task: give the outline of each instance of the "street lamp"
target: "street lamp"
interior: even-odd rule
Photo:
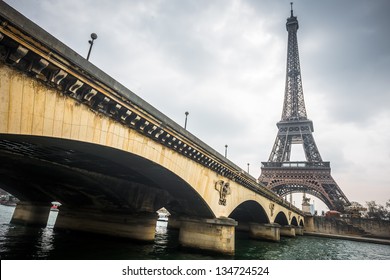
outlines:
[[[249,168],[250,164],[248,162],[247,164],[247,172],[249,175]]]
[[[97,39],[97,34],[95,33],[91,33],[91,35],[90,35],[92,40],[90,40],[88,41],[90,45],[89,51],[87,56],[87,60],[89,60],[90,55],[92,48],[94,40]]]
[[[187,118],[189,114],[189,113],[187,110],[185,113],[185,123],[184,127],[186,130],[187,122]]]
[[[228,145],[226,143],[225,148],[225,158],[227,158],[227,151]]]

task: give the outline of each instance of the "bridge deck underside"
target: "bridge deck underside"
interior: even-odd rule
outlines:
[[[59,201],[68,207],[97,208],[131,212],[153,212],[165,206],[170,212],[189,216],[212,217],[212,213],[196,192],[176,175],[162,167],[146,159],[119,150],[97,145],[74,141],[53,138],[2,134],[0,140],[0,187],[11,193],[23,201],[29,201],[37,203],[45,203],[49,205],[51,201]]]

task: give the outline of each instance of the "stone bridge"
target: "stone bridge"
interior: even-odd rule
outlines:
[[[304,223],[303,213],[258,183],[254,178],[96,67],[39,27],[1,1],[0,6],[0,187],[16,196],[20,201],[15,210],[12,222],[35,225],[46,225],[52,200],[62,203],[55,227],[153,241],[157,216],[156,211],[164,207],[172,214],[169,223],[180,228],[180,242],[185,246],[230,253],[234,253],[234,234],[236,229],[248,230],[252,237],[279,240],[281,235],[301,234]]]

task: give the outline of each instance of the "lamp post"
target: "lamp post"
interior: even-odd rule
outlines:
[[[91,35],[90,35],[92,40],[90,40],[88,41],[90,45],[89,52],[88,50],[87,60],[89,60],[90,55],[92,48],[94,40],[97,39],[97,34],[95,33],[91,33]]]
[[[189,113],[187,110],[185,113],[185,122],[184,129],[186,129],[187,123],[187,118],[189,114]]]
[[[247,164],[247,172],[249,175],[249,168],[250,164],[248,162]]]
[[[228,145],[226,143],[225,148],[225,158],[227,158],[227,151]]]

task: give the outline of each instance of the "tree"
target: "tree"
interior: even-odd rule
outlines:
[[[367,218],[380,219],[385,220],[389,220],[390,218],[390,199],[386,202],[386,206],[385,206],[378,204],[374,201],[370,201],[366,202],[367,208]]]
[[[363,212],[367,211],[367,208],[363,207],[360,203],[353,201],[352,201],[348,207],[347,205],[344,209],[345,211],[345,215],[352,218],[359,218],[361,217]]]

